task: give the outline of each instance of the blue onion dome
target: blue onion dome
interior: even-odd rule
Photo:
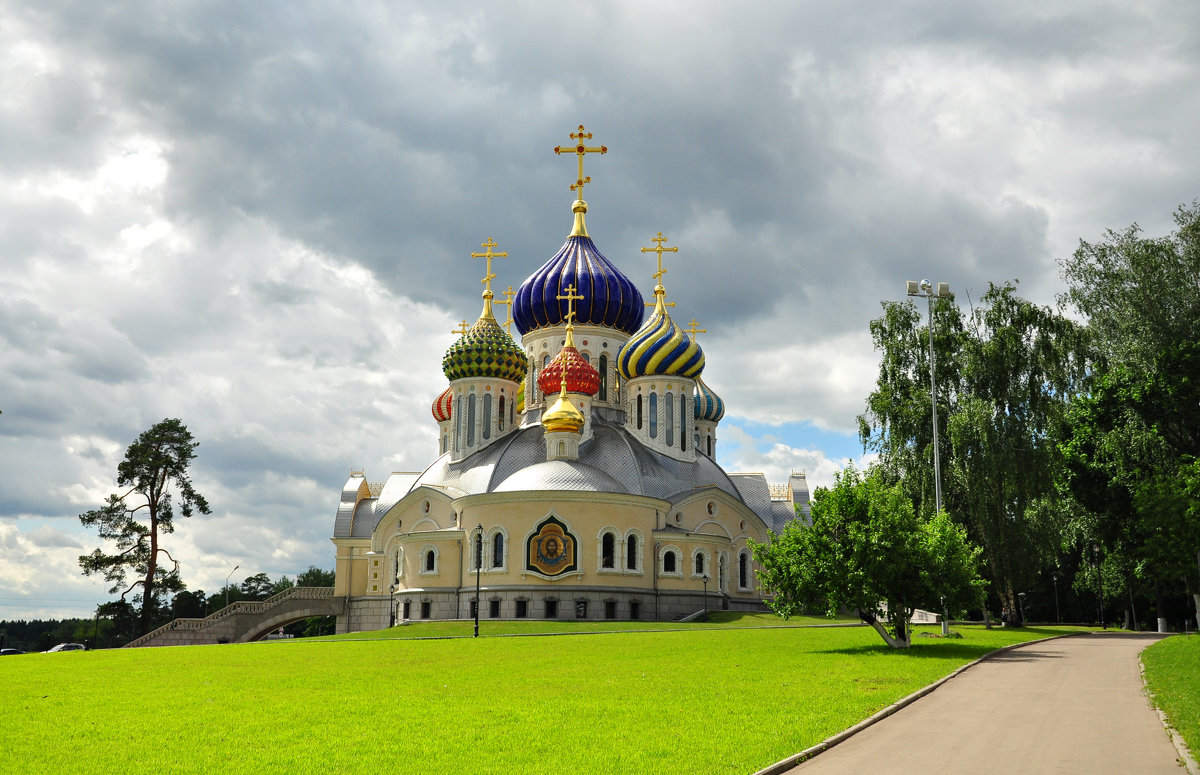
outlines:
[[[658,375],[694,378],[699,376],[705,366],[705,357],[698,343],[686,335],[668,315],[664,305],[665,289],[660,285],[655,287],[656,303],[652,316],[621,349],[617,361],[618,372],[626,381],[637,377]]]
[[[484,295],[484,309],[479,319],[463,336],[448,349],[443,359],[443,371],[448,380],[477,377],[503,379],[520,383],[526,375],[527,365],[526,355],[513,339],[496,321],[491,310],[491,293],[489,289]]]
[[[513,301],[512,316],[521,335],[543,327],[565,324],[568,312],[568,301],[556,298],[562,294],[561,289],[573,285],[584,298],[575,306],[575,324],[601,326],[617,329],[627,334],[637,331],[646,313],[643,298],[636,286],[601,253],[587,233],[578,227],[555,255],[521,284]],[[576,202],[574,207],[586,209],[586,202]]]
[[[697,377],[694,407],[694,419],[714,422],[718,422],[722,419],[725,410],[723,401],[701,378]]]

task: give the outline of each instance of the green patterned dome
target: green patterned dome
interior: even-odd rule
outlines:
[[[447,351],[443,359],[443,372],[450,381],[466,378],[490,378],[503,379],[515,382],[523,382],[527,369],[526,355],[490,314],[487,308],[484,315],[456,342]]]

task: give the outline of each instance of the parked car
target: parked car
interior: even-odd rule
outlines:
[[[27,653],[24,651],[19,649],[13,648],[4,648],[0,650],[0,656],[11,655],[17,655]]]
[[[49,653],[71,651],[83,651],[87,649],[85,645],[77,643],[60,643],[44,653]]]

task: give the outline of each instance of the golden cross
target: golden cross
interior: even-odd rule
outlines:
[[[502,293],[505,297],[505,301],[497,301],[493,303],[503,305],[507,307],[506,314],[506,320],[504,326],[506,331],[511,337],[511,332],[510,328],[513,321],[511,313],[513,301],[512,300],[515,295],[515,292],[510,285]]]
[[[451,331],[452,334],[458,334],[459,336],[463,336],[469,331],[469,327],[465,318],[461,323],[459,327]]]
[[[678,253],[678,247],[667,248],[662,245],[667,240],[659,230],[656,237],[650,241],[657,243],[655,247],[642,247],[640,251],[644,253],[655,252],[657,255],[657,272],[651,276],[660,284],[662,276],[666,273],[662,266],[662,253],[667,252]]]
[[[593,134],[585,131],[584,125],[580,124],[577,133],[570,133],[570,139],[578,141],[574,148],[557,146],[553,149],[556,155],[569,152],[575,152],[578,158],[578,175],[576,183],[570,186],[570,190],[578,192],[578,200],[583,201],[582,191],[585,184],[591,181],[590,176],[585,177],[583,173],[583,161],[585,153],[594,153],[607,154],[607,146],[586,147],[583,141],[592,139]]]
[[[484,278],[481,282],[485,285],[485,291],[490,297],[490,281],[497,276],[491,272],[491,259],[497,257],[508,257],[507,252],[494,253],[492,249],[499,246],[490,236],[485,242],[481,243],[481,247],[485,248],[485,252],[479,253],[471,253],[470,257],[482,257],[486,258],[486,269]]]
[[[707,329],[698,329],[698,324],[695,318],[693,318],[690,323],[688,328],[684,329],[687,333],[691,334],[694,341],[696,334],[701,333],[707,333]]]
[[[576,289],[573,284],[566,287],[567,295],[557,295],[556,298],[560,300],[564,299],[568,301],[568,313],[566,321],[567,325],[572,325],[575,314],[574,306],[573,302],[577,300],[581,300],[585,298],[584,296],[575,294]]]

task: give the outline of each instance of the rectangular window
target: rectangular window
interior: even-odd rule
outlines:
[[[473,600],[469,602],[469,610],[468,614],[469,618],[475,618],[477,610],[477,602]]]
[[[427,601],[422,601],[420,607],[420,619],[431,619],[431,602]]]
[[[630,601],[630,619],[635,620],[639,619],[640,611],[640,603],[637,601]]]
[[[501,607],[501,601],[497,599],[489,601],[489,617],[494,619],[500,617]]]
[[[514,614],[515,618],[527,618],[528,614],[528,600],[515,600],[515,612]]]
[[[402,618],[406,620],[410,618],[411,612],[411,602],[407,600],[403,602],[403,613]]]
[[[608,620],[616,619],[617,609],[617,601],[605,601],[604,607],[605,619],[610,619]]]
[[[557,600],[547,600],[545,603],[545,618],[550,619],[555,619],[558,617],[557,606]]]
[[[587,619],[588,601],[586,600],[579,600],[575,602],[575,614],[577,619]]]

